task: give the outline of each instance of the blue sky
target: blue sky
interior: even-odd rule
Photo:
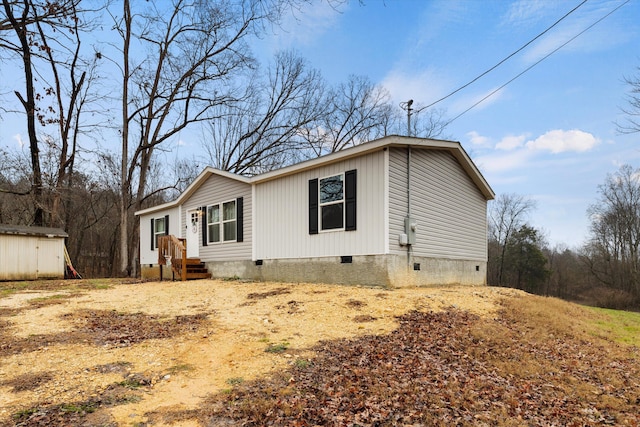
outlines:
[[[538,205],[528,222],[544,231],[551,245],[562,243],[575,248],[586,240],[589,224],[586,209],[597,200],[598,186],[623,163],[640,166],[640,135],[619,135],[614,122],[625,119],[621,111],[629,89],[623,77],[635,75],[640,64],[640,0],[589,0],[528,47],[470,86],[436,105],[452,118],[533,65],[531,69],[480,104],[453,121],[446,130],[446,136],[463,144],[497,194],[515,193],[531,197]],[[339,14],[322,4],[299,12],[285,26],[286,31],[263,41],[263,47],[268,50],[295,48],[330,81],[344,81],[349,74],[364,75],[387,88],[396,103],[412,99],[417,107],[428,105],[467,83],[524,45],[582,2],[580,1],[527,0],[515,1],[444,0],[440,1],[398,0],[366,0],[363,5],[355,0],[340,8]],[[618,10],[538,64],[534,64],[602,18],[620,6]]]
[[[538,205],[528,222],[544,231],[551,245],[562,243],[575,248],[584,242],[588,234],[587,207],[597,201],[597,187],[623,163],[640,168],[640,135],[619,135],[614,122],[625,119],[621,111],[629,89],[623,78],[636,74],[640,65],[640,0],[588,0],[555,27],[496,69],[463,90],[434,106],[446,110],[446,118],[452,119],[530,67],[529,71],[450,123],[445,132],[445,137],[461,142],[497,194],[517,193],[534,199]],[[295,49],[331,83],[344,82],[350,74],[365,76],[387,89],[396,104],[413,98],[415,108],[428,105],[464,85],[520,48],[578,5],[583,0],[351,0],[334,9],[324,0],[313,0],[313,4],[297,11],[272,33],[253,46],[262,59],[269,60],[277,50]],[[0,124],[0,138],[3,146],[15,145],[26,130],[14,127],[18,122],[8,116]],[[183,153],[191,147],[199,146],[200,133],[182,134],[175,146]],[[618,7],[616,11],[537,65],[540,60]],[[7,79],[1,85],[5,100],[12,99]],[[2,73],[6,78],[9,70],[5,62]]]

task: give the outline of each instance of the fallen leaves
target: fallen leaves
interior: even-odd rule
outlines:
[[[464,312],[452,310],[444,313],[412,312],[400,318],[400,326],[390,334],[322,343],[316,350],[318,356],[308,365],[295,367],[272,378],[239,384],[229,394],[214,396],[202,407],[197,416],[204,425],[215,425],[218,421],[231,419],[240,426],[282,425],[293,426],[338,425],[381,426],[412,425],[594,425],[611,424],[636,425],[640,423],[637,407],[640,390],[637,361],[633,359],[610,360],[606,350],[567,336],[552,336],[542,341],[524,341],[518,323],[505,317],[494,320],[486,320]],[[499,335],[482,336],[477,329],[484,329]],[[605,377],[616,383],[616,387],[608,386]],[[526,368],[518,372],[520,363]]]
[[[424,310],[456,306],[472,310],[487,302],[464,291],[415,290],[410,298],[399,291],[363,290],[340,287],[336,292],[330,287],[307,288],[303,292],[296,286],[236,284],[231,290],[218,283],[211,294],[204,286],[192,289],[178,288],[165,299],[157,298],[151,315],[138,312],[151,294],[165,289],[155,286],[145,295],[146,285],[126,294],[137,302],[124,305],[125,298],[108,299],[109,304],[91,306],[65,303],[69,315],[61,320],[60,334],[17,334],[17,315],[32,316],[36,310],[25,304],[22,312],[0,312],[0,345],[16,359],[20,344],[25,352],[36,350],[30,357],[64,349],[67,342],[88,352],[101,351],[105,355],[75,367],[47,382],[45,376],[36,392],[21,392],[26,397],[42,392],[43,398],[12,407],[7,425],[138,425],[184,421],[191,425],[280,425],[284,426],[487,425],[638,425],[637,408],[640,404],[638,351],[577,332],[585,326],[575,321],[584,310],[526,296],[518,297],[500,290],[500,295],[518,304],[503,305],[501,312],[484,311],[481,318],[453,308],[445,313],[414,312],[401,317],[396,331],[382,335],[322,342],[311,350],[299,340],[299,334],[321,333],[350,328],[382,333],[377,324],[394,313],[405,313],[397,307],[415,307]],[[258,349],[246,357],[262,357],[270,366],[290,364],[290,368],[258,381],[240,368],[215,375],[228,380],[210,388],[179,373],[189,371],[199,378],[207,371],[223,370],[225,358],[213,359],[211,351],[222,340],[240,332],[248,341],[238,340],[238,347],[248,343]],[[193,349],[204,350],[201,358],[165,360],[164,364],[150,364],[149,348],[166,344],[179,331],[195,331],[176,340],[182,343],[192,340]],[[78,387],[79,381],[89,384],[84,394],[73,393],[54,400],[49,390],[59,390],[66,380],[65,388]],[[183,390],[198,394],[198,399],[187,406],[176,405],[177,396],[163,393],[169,390]],[[193,313],[209,309],[226,328],[213,328],[203,313],[193,317],[176,317],[176,313]],[[288,344],[274,352],[260,352],[260,343]],[[33,374],[55,372],[51,365],[34,364]],[[199,397],[209,390],[231,389],[200,402]],[[30,381],[15,371],[8,378]],[[234,295],[225,304],[217,304],[225,294]],[[246,318],[259,325],[255,330],[248,326]],[[236,346],[230,357],[240,359]],[[168,309],[178,294],[180,303]],[[488,288],[486,296],[498,292]],[[112,405],[133,403],[114,409]],[[184,381],[185,389],[174,387]]]
[[[123,346],[151,339],[160,339],[169,338],[185,332],[194,332],[206,321],[208,314],[204,313],[185,316],[177,316],[172,319],[162,319],[142,313],[123,313],[112,310],[87,310],[73,313],[67,316],[76,326],[76,332],[81,335],[86,334],[97,345],[114,345]]]
[[[52,372],[37,372],[33,373],[29,373],[18,376],[10,380],[0,382],[0,386],[6,386],[11,387],[11,392],[15,393],[30,390],[34,390],[44,383],[50,381],[53,377]]]
[[[75,328],[71,331],[54,334],[34,335],[25,338],[5,337],[0,342],[0,355],[15,354],[32,351],[55,344],[67,344],[91,342],[96,345],[126,346],[146,340],[170,338],[183,333],[195,331],[207,322],[208,313],[203,313],[185,316],[177,316],[171,319],[164,319],[142,313],[123,313],[113,310],[83,310],[66,314],[62,316],[65,321],[72,323]]]
[[[249,300],[264,299],[273,296],[292,293],[290,289],[286,287],[280,287],[273,290],[264,292],[258,292],[250,293],[245,297]]]

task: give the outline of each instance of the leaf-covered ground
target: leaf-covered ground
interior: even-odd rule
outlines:
[[[150,419],[167,422],[197,418],[202,425],[285,426],[414,426],[418,425],[469,426],[553,426],[640,425],[640,372],[637,349],[620,346],[580,330],[577,324],[559,325],[557,319],[545,319],[545,312],[525,312],[528,301],[508,301],[497,319],[484,319],[458,310],[436,313],[412,312],[401,317],[400,326],[390,334],[322,343],[317,349],[317,357],[270,378],[238,385],[228,392],[210,397],[200,410],[158,414]],[[571,317],[565,313],[561,320],[570,321]]]
[[[0,398],[11,404],[0,426],[116,426],[120,425],[285,426],[563,426],[640,425],[640,338],[622,333],[640,319],[640,315],[616,316],[561,301],[493,288],[388,290],[309,285],[210,282],[184,284],[94,285],[88,289],[47,286],[45,292],[23,293],[25,287],[11,285],[8,289],[0,317]]]
[[[206,321],[207,314],[177,316],[173,319],[161,319],[141,313],[123,313],[113,310],[84,310],[61,316],[76,326],[74,330],[56,334],[42,335],[31,335],[25,338],[18,338],[4,337],[0,330],[0,356],[11,354],[17,354],[56,344],[72,344],[92,341],[96,345],[126,346],[146,340],[153,339],[169,338],[190,331],[195,331],[200,325]]]

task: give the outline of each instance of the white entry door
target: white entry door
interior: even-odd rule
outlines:
[[[191,258],[195,258],[199,257],[199,246],[201,235],[201,211],[198,209],[187,211],[186,225],[187,223],[186,237],[187,257]]]

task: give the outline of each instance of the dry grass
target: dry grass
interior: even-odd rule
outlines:
[[[124,287],[104,281],[91,283],[33,284],[40,292],[19,296],[29,288],[19,284],[0,284],[15,305],[6,304],[0,313],[0,358],[15,358],[78,347],[87,352],[104,351],[105,357],[87,359],[82,377],[112,382],[86,391],[85,398],[32,402],[13,411],[10,425],[106,425],[146,423],[192,425],[339,425],[396,425],[405,424],[470,426],[640,424],[636,409],[640,403],[638,339],[632,339],[640,324],[640,317],[593,310],[551,298],[542,298],[494,288],[396,291],[342,287],[231,283],[151,284]],[[223,372],[215,395],[180,406],[169,392],[196,387],[189,394],[204,395],[203,370],[220,370],[226,365],[210,353],[232,338],[248,349],[241,360],[240,347],[226,347],[234,367]],[[2,385],[7,391],[33,395],[61,381],[56,371],[51,382],[50,367],[35,367],[29,374],[16,374]],[[42,334],[19,334],[18,319],[39,314],[39,309],[53,314],[68,329]],[[180,354],[172,354],[164,365],[146,365],[158,347],[182,335]],[[258,358],[275,369],[253,375],[241,364]],[[76,295],[92,291],[95,302],[88,311]],[[126,355],[127,347],[145,355],[144,364]],[[99,309],[106,294],[110,296],[114,309]],[[323,334],[351,328],[350,334]],[[311,338],[322,332],[324,341]],[[497,311],[494,300],[503,297]],[[400,323],[389,321],[400,315]],[[155,397],[155,404],[144,404]]]
[[[528,296],[504,299],[499,315],[492,319],[485,319],[455,311],[441,314],[408,316],[399,329],[386,337],[366,337],[329,343],[317,349],[318,355],[308,366],[292,368],[266,379],[238,384],[231,393],[213,396],[197,411],[163,414],[170,419],[194,419],[204,426],[219,423],[254,425],[271,422],[277,425],[352,424],[396,425],[400,423],[418,423],[422,425],[500,426],[533,425],[584,425],[607,424],[639,425],[640,419],[636,409],[640,403],[640,384],[635,380],[640,374],[638,350],[616,343],[616,336],[606,337],[594,334],[603,315],[586,308],[551,298]],[[162,420],[162,414],[156,412],[153,419]]]

